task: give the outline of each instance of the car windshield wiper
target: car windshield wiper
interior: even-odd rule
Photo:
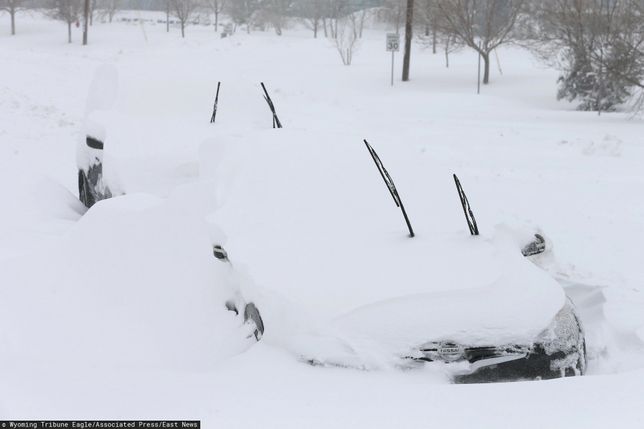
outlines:
[[[218,105],[218,101],[221,83],[222,82],[218,82],[216,93],[216,95],[213,107],[213,111],[211,116],[210,123],[215,123]]]
[[[393,180],[380,159],[378,155],[365,138],[364,142],[373,160],[391,195],[397,207],[401,209],[403,216],[409,231],[409,237],[413,238],[415,235],[403,204]]]
[[[282,125],[276,113],[276,110],[274,105],[271,99],[263,82],[260,82],[262,88],[264,93],[264,98],[268,105],[270,110],[271,110],[273,118],[273,128],[282,128]]]
[[[463,210],[471,235],[478,236],[479,232],[477,224],[472,210],[466,195],[458,178],[455,173],[453,176],[459,196],[463,209]]]

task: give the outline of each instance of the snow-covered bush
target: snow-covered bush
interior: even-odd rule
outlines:
[[[576,54],[572,53],[565,56],[562,61],[564,69],[558,80],[558,86],[557,99],[565,99],[569,101],[579,101],[578,109],[586,111],[614,111],[616,107],[627,101],[631,94],[629,83],[617,75],[612,74],[609,70],[613,67],[611,58],[605,59],[606,65],[594,62],[584,53]]]
[[[545,61],[561,70],[559,81],[558,99],[564,99],[578,101],[580,110],[614,110],[621,104],[628,100],[634,88],[642,88],[644,84],[644,53],[641,48],[644,38],[644,7],[641,2],[606,2],[598,0],[587,0],[572,2],[562,2],[550,0],[533,4],[530,11],[534,18],[526,22],[531,29],[529,37],[535,41],[535,50]]]

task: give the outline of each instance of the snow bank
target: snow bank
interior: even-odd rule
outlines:
[[[225,310],[224,303],[237,293],[233,271],[213,258],[208,225],[198,216],[192,215],[175,204],[147,195],[129,195],[101,202],[91,209],[63,239],[26,257],[4,261],[0,270],[2,287],[0,294],[0,340],[4,350],[0,358],[0,371],[28,371],[45,368],[63,372],[101,368],[106,369],[204,370],[213,367],[218,360],[247,348],[250,344],[233,313]]]
[[[281,37],[257,31],[219,40],[210,28],[190,27],[186,40],[161,25],[146,25],[147,40],[139,25],[94,23],[90,45],[66,44],[66,29],[58,22],[23,13],[18,37],[0,36],[8,84],[0,85],[0,189],[4,202],[0,217],[0,311],[0,414],[7,418],[157,418],[182,416],[202,418],[205,427],[413,427],[430,416],[434,426],[503,428],[521,422],[521,427],[636,427],[642,419],[643,341],[641,253],[636,248],[643,240],[641,123],[622,115],[578,112],[554,99],[556,72],[536,67],[529,54],[512,47],[498,50],[505,76],[496,75],[480,96],[475,95],[476,55],[468,49],[450,56],[450,69],[445,69],[442,56],[415,51],[413,81],[389,87],[390,58],[382,48],[383,32],[365,30],[360,53],[351,67],[341,66],[336,50],[323,38],[313,39],[310,32],[287,32]],[[471,243],[450,175],[459,173],[486,241],[494,238],[493,224],[539,224],[555,243],[560,264],[548,267],[554,276],[567,279],[589,334],[589,376],[535,383],[452,386],[431,371],[355,371],[312,367],[297,362],[284,343],[362,305],[423,292],[429,285],[414,282],[412,277],[453,279],[451,286],[480,280],[479,285],[494,283],[497,264],[478,274],[451,262],[440,267],[440,247],[432,251],[433,242]],[[107,336],[110,344],[124,345],[134,324],[141,333],[152,329],[145,320],[169,324],[160,313],[171,298],[191,298],[156,291],[110,269],[121,253],[156,256],[157,267],[147,260],[141,279],[157,281],[161,291],[168,289],[180,266],[194,267],[185,257],[172,264],[158,254],[176,241],[166,229],[181,230],[187,220],[203,226],[202,218],[216,207],[213,192],[222,205],[192,244],[203,249],[224,237],[236,271],[244,266],[265,289],[249,288],[268,325],[263,342],[206,372],[158,370],[190,363],[173,348],[151,355],[152,369],[127,371],[97,357],[88,346],[74,356],[66,348],[65,330],[95,346],[100,343],[88,333],[105,326],[84,305],[101,311],[103,302],[120,309],[126,322],[110,319],[117,334]],[[112,112],[132,113],[123,129],[109,129],[105,174],[120,173],[125,191],[167,197],[163,216],[144,201],[134,204],[168,227],[149,235],[150,248],[106,246],[115,253],[99,262],[84,256],[94,230],[61,241],[83,212],[76,200],[75,142],[86,112],[85,97],[94,68],[108,60],[119,70],[118,96]],[[368,137],[396,181],[420,241],[408,241],[402,219],[360,141]],[[210,159],[199,159],[198,146],[204,139],[229,144],[217,168]],[[274,131],[257,82],[265,81],[286,129]],[[216,126],[208,125],[217,81],[223,81]],[[293,148],[291,157],[274,142],[278,135]],[[198,313],[183,315],[193,322],[215,320]],[[162,349],[153,336],[143,347],[155,352]],[[222,278],[215,267],[208,283],[217,287]],[[120,242],[133,243],[137,227],[127,237],[115,233]],[[80,280],[77,257],[90,265]],[[158,312],[141,295],[159,297]],[[117,283],[106,288],[96,270]],[[136,365],[124,353],[115,364]],[[97,359],[101,369],[90,369],[86,359]],[[264,164],[250,183],[258,158]],[[180,287],[201,291],[181,278]],[[143,303],[140,316],[129,303]],[[218,355],[207,343],[200,350]],[[94,111],[97,120],[110,111]],[[246,211],[234,208],[249,201]],[[386,270],[392,264],[406,269]]]

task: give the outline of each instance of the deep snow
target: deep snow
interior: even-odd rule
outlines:
[[[554,100],[556,72],[542,68],[525,52],[511,48],[500,51],[504,74],[475,96],[475,56],[467,51],[454,55],[447,71],[440,56],[416,48],[413,59],[412,82],[388,87],[388,60],[381,31],[368,31],[351,67],[343,67],[331,43],[294,29],[281,38],[269,33],[238,34],[222,41],[208,27],[189,27],[184,41],[161,25],[95,24],[90,46],[66,45],[63,25],[34,16],[20,18],[18,37],[0,36],[0,186],[4,203],[0,217],[1,345],[6,348],[0,369],[0,417],[5,418],[139,418],[182,417],[203,419],[209,427],[329,427],[378,427],[431,425],[509,427],[520,421],[522,427],[638,427],[644,384],[644,280],[639,249],[643,236],[641,121],[624,114],[581,113]],[[317,320],[330,303],[324,288],[299,285],[293,280],[341,283],[374,264],[354,253],[356,242],[401,249],[406,243],[404,224],[361,143],[368,137],[396,181],[421,243],[437,237],[469,241],[450,173],[460,176],[483,232],[490,235],[497,224],[540,227],[554,243],[554,254],[539,263],[567,286],[587,326],[589,376],[545,382],[476,386],[448,386],[439,371],[360,371],[310,367],[301,363],[288,347],[291,332]],[[112,143],[106,146],[106,171],[129,195],[98,205],[86,214],[76,199],[76,146],[89,109],[86,98],[94,72],[106,62],[119,72],[117,111],[132,113],[125,128],[112,131]],[[275,183],[258,183],[256,188],[278,193],[288,186],[314,187],[312,198],[296,200],[289,212],[270,202],[269,193],[254,203],[233,192],[245,176],[243,159],[233,156],[241,142],[256,146],[268,165],[276,161],[263,143],[278,140],[284,135],[300,156],[325,160],[312,171],[329,174],[329,181],[307,181],[275,168]],[[210,332],[234,332],[235,321],[215,305],[223,288],[238,283],[262,310],[267,326],[266,340],[235,356],[248,344],[217,345]],[[359,158],[354,185],[364,189],[366,205],[332,189],[337,166]],[[208,251],[213,241],[223,241],[241,278],[228,280]],[[270,113],[260,93],[259,81],[266,82],[285,130],[272,130]],[[361,295],[347,286],[340,306],[349,311],[361,302]],[[208,125],[217,81],[222,81],[217,125]],[[468,274],[464,268],[443,266],[437,278]],[[305,238],[319,246],[305,251],[295,245]],[[101,244],[95,258],[84,250],[93,242]],[[388,277],[386,254],[375,263]],[[121,345],[133,346],[133,354],[119,353]],[[318,300],[318,313],[302,305]],[[325,202],[341,195],[334,211]],[[369,208],[360,223],[351,217]]]

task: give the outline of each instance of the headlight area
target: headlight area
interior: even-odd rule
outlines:
[[[550,369],[554,372],[559,372],[560,377],[579,375],[585,374],[586,370],[586,352],[585,339],[583,327],[575,311],[572,302],[568,301],[564,307],[557,314],[548,328],[543,331],[536,339],[536,343],[542,347],[545,354],[551,357]]]
[[[531,345],[506,345],[482,347],[472,347],[464,346],[447,341],[443,342],[430,342],[421,346],[419,352],[413,359],[418,362],[441,362],[447,365],[447,370],[455,383],[481,383],[547,379],[583,375],[586,369],[585,341],[582,327],[571,303],[567,302],[565,306],[558,312],[549,326],[540,333]]]

